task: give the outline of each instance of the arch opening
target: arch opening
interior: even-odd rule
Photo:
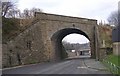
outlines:
[[[86,33],[78,29],[74,28],[66,28],[61,30],[60,30],[53,34],[52,38],[51,38],[53,49],[55,50],[55,54],[53,55],[55,55],[55,59],[58,60],[60,60],[68,57],[68,53],[65,51],[65,47],[63,45],[62,41],[64,37],[68,35],[73,33],[80,34],[84,36],[90,41],[90,39]],[[91,49],[91,48],[90,47],[90,49]]]
[[[64,47],[66,52],[67,52],[67,57],[68,55],[67,59],[72,58],[90,58],[91,56],[90,42],[85,36],[80,34],[75,33],[71,33],[73,34],[70,34],[66,36],[62,39],[62,43]]]

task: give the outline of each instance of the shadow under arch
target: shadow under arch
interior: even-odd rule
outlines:
[[[87,34],[79,29],[73,28],[64,28],[66,29],[62,29],[54,33],[52,37],[51,38],[53,48],[55,51],[55,58],[56,60],[60,60],[66,58],[67,56],[67,54],[63,45],[62,44],[62,39],[66,36],[70,34],[75,33],[83,35],[90,41],[90,39]]]

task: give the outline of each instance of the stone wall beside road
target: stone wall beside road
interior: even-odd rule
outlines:
[[[116,55],[120,55],[120,42],[114,42],[113,45],[113,54]]]

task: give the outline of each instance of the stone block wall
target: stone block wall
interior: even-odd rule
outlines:
[[[5,67],[9,67],[13,66],[22,65],[34,63],[37,63],[47,61],[48,59],[45,53],[47,52],[44,47],[44,44],[42,39],[41,28],[39,22],[33,25],[29,28],[27,29],[23,32],[19,34],[20,35],[16,37],[12,40],[5,44],[3,44],[2,49],[3,52],[2,53],[3,57],[2,58],[3,69]]]
[[[107,54],[106,55],[107,48],[103,47],[102,47],[100,48],[99,49],[99,60],[101,60],[105,58]]]
[[[120,55],[120,42],[113,42],[113,54],[116,55]]]

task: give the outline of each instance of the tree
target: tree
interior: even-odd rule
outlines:
[[[34,17],[35,12],[42,12],[42,10],[38,8],[27,9],[27,8],[23,10],[23,13],[21,13],[20,11],[18,11],[19,17],[21,20],[20,21],[21,26],[26,26],[30,24],[34,21],[35,18]],[[28,24],[26,25],[26,24]]]
[[[24,9],[24,17],[27,18],[25,19],[30,18],[30,10],[26,9]]]
[[[12,8],[14,9],[10,9],[6,15],[6,16],[10,18],[14,18],[19,17],[19,11],[20,10],[16,9]]]
[[[2,2],[2,16],[5,17],[9,10],[14,8],[15,4],[14,6],[14,3],[10,2]]]
[[[24,18],[28,19],[31,18],[35,17],[34,16],[35,12],[42,12],[42,10],[38,8],[33,8],[29,10],[27,8],[25,9],[24,10],[23,14]]]
[[[42,10],[38,8],[32,8],[31,11],[31,15],[34,16],[35,12],[42,12]]]
[[[119,11],[116,11],[112,12],[108,18],[108,20],[109,24],[113,25],[118,26],[118,22],[120,22],[118,20],[120,17],[119,18],[120,14],[120,13],[117,12]]]

